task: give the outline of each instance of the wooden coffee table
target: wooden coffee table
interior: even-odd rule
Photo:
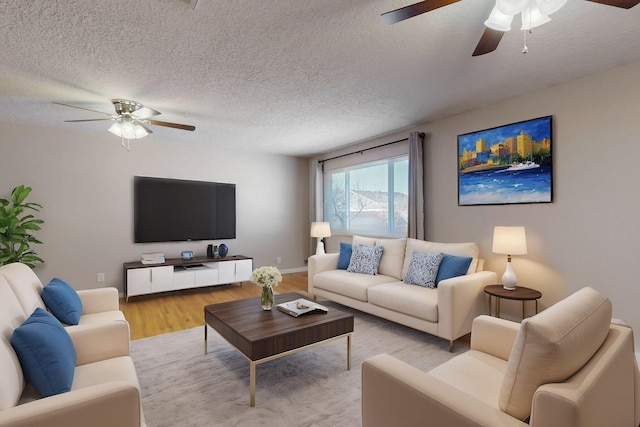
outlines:
[[[308,313],[296,318],[274,308],[270,311],[264,311],[260,305],[260,297],[204,306],[204,350],[207,355],[207,325],[215,330],[243,355],[250,362],[250,407],[255,406],[256,370],[257,365],[297,352],[310,347],[345,337],[347,338],[347,369],[350,370],[351,348],[351,335],[354,329],[354,319],[353,315],[331,308],[328,313]],[[275,295],[275,304],[306,297],[296,293]]]

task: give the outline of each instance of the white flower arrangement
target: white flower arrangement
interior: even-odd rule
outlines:
[[[282,280],[282,275],[276,267],[270,266],[263,266],[256,269],[252,272],[251,278],[251,282],[264,288],[269,286],[273,287],[278,285]]]

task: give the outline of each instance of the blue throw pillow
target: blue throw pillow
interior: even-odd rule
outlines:
[[[36,308],[30,317],[20,326],[13,331],[11,338],[11,343],[18,356],[26,380],[31,383],[37,393],[42,397],[46,397],[70,391],[73,380],[76,361],[76,353],[71,338],[60,322],[49,313],[41,308]]]
[[[443,258],[439,268],[436,280],[436,286],[441,281],[451,278],[461,276],[466,274],[472,261],[472,257],[466,257],[443,254]]]
[[[346,270],[348,267],[351,259],[352,253],[352,244],[341,242],[340,244],[340,248],[337,268],[339,269]]]
[[[70,325],[78,325],[82,311],[82,303],[77,293],[69,284],[58,278],[53,278],[51,282],[44,287],[42,293],[42,298],[46,306],[53,314],[60,321]]]

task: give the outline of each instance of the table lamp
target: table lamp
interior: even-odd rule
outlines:
[[[516,290],[517,278],[512,268],[511,259],[511,255],[527,255],[527,250],[526,241],[525,228],[521,226],[495,226],[494,228],[492,253],[507,254],[507,263],[505,271],[502,277],[502,283],[505,290]]]
[[[329,222],[312,222],[310,232],[310,236],[318,238],[317,246],[316,250],[316,254],[325,254],[324,244],[323,242],[323,238],[331,236],[330,226]]]

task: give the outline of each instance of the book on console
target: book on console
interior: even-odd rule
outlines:
[[[297,317],[304,314],[313,312],[320,313],[328,313],[328,308],[314,302],[301,298],[295,300],[278,304],[276,306],[277,309],[286,313],[294,317]]]

